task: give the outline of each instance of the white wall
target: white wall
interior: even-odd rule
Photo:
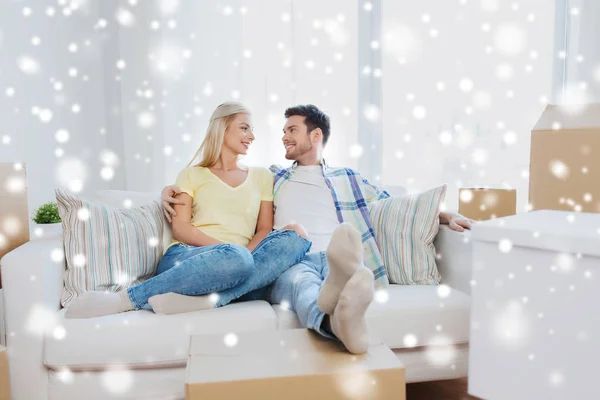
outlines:
[[[24,2],[9,0],[0,0],[0,130],[0,161],[23,162],[27,163],[29,204],[31,210],[44,202],[53,200],[53,190],[58,186],[64,185],[75,179],[82,179],[83,191],[91,191],[110,186],[100,176],[101,163],[98,155],[106,147],[112,132],[102,134],[101,129],[106,128],[105,111],[105,72],[103,64],[107,45],[105,32],[93,29],[103,12],[98,7],[98,2],[90,2],[69,16],[63,14],[63,7],[54,2],[35,0]],[[69,137],[67,142],[59,143],[55,137],[58,130],[68,130]],[[76,76],[69,76],[69,68],[77,68]],[[80,110],[77,114],[71,110],[74,105],[79,105]],[[46,110],[43,114],[34,114],[33,109]],[[39,115],[52,114],[43,122]],[[78,46],[74,53],[68,49],[72,45]],[[47,15],[54,10],[53,16]]]

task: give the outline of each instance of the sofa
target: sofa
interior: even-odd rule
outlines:
[[[239,302],[218,309],[173,315],[157,315],[148,309],[89,319],[67,319],[60,305],[65,261],[55,249],[63,249],[61,233],[56,235],[32,240],[6,255],[0,262],[3,279],[6,335],[10,364],[12,395],[16,400],[61,399],[179,399],[184,398],[184,380],[190,335],[292,329],[301,328],[297,315],[283,305],[272,305],[264,301]],[[371,334],[388,345],[406,367],[406,382],[433,381],[467,376],[470,301],[471,251],[469,232],[459,233],[442,226],[435,240],[438,263],[443,286],[410,286],[392,285],[384,292],[379,292],[367,313],[367,321]],[[105,191],[98,195],[101,201],[119,205],[127,198],[137,204],[154,199],[152,195],[131,192]],[[163,241],[170,241],[170,232],[166,230]]]

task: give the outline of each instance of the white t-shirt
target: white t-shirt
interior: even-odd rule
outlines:
[[[317,252],[326,250],[333,232],[339,224],[333,198],[330,190],[322,173],[322,168],[319,164],[315,166],[297,166],[290,179],[280,190],[275,200],[276,209],[274,219],[274,229],[280,229],[289,224],[296,223],[304,226],[312,243],[311,252]]]

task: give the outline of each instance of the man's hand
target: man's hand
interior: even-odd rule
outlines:
[[[176,212],[172,206],[172,205],[179,204],[183,205],[185,203],[181,200],[174,197],[181,193],[181,189],[175,185],[171,185],[164,188],[161,193],[161,198],[162,202],[163,212],[168,221],[172,223],[172,216],[176,216]]]
[[[470,230],[472,226],[477,221],[464,217],[460,214],[446,213],[440,213],[440,223],[449,225],[450,229],[460,232],[464,232],[465,228]]]

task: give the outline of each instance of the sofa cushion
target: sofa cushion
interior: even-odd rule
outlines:
[[[161,194],[158,192],[140,192],[116,190],[102,190],[97,192],[94,200],[121,208],[130,208],[135,207],[155,201],[159,202],[161,205]],[[162,240],[163,249],[167,249],[173,240],[171,224],[164,217],[164,226]]]
[[[390,285],[387,291],[387,298],[386,302],[374,300],[367,311],[366,319],[370,332],[382,340],[386,345],[392,349],[421,346],[432,344],[453,344],[468,342],[470,325],[470,298],[467,294],[444,285]]]
[[[134,311],[90,319],[68,319],[64,317],[65,309],[58,313],[56,326],[45,337],[44,363],[51,369],[68,368],[72,370],[98,370],[113,365],[124,365],[130,368],[159,368],[185,365],[188,355],[190,335],[228,333],[267,330],[277,330],[277,317],[271,306],[263,301],[252,301],[243,303],[235,303],[218,309],[171,315],[159,315],[147,310]]]
[[[62,220],[67,268],[64,278],[64,288],[60,303],[66,308],[74,298],[87,291],[108,291],[117,292],[144,281],[155,275],[157,266],[164,252],[159,240],[163,235],[164,224],[160,204],[154,201],[132,209],[118,208],[98,202],[85,200],[59,189],[56,193],[59,213]]]
[[[366,318],[369,330],[373,337],[380,340],[392,349],[398,349],[437,344],[443,345],[464,343],[469,341],[469,327],[470,297],[464,293],[444,285],[437,286],[417,285],[392,285],[386,290],[387,298],[385,302],[374,300],[367,311]],[[279,318],[279,329],[293,329],[302,327],[297,315],[292,311],[278,305],[272,305]]]
[[[376,242],[381,254],[390,283],[409,285],[431,285],[440,283],[440,276],[436,264],[436,256],[433,242],[439,230],[439,207],[446,194],[446,184],[434,189],[421,193],[389,198],[374,202],[369,208],[369,216],[375,236]]]

